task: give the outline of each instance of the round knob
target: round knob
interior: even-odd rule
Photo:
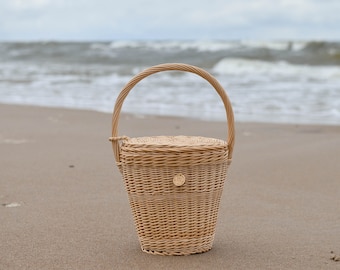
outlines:
[[[181,174],[176,174],[173,179],[173,182],[175,186],[182,186],[185,182],[185,177],[184,175],[180,173]]]

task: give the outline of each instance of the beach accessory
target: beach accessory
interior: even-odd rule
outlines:
[[[232,107],[228,97],[223,88],[215,78],[203,69],[185,64],[169,63],[151,67],[141,72],[132,78],[121,91],[115,103],[112,121],[112,144],[116,162],[124,180],[141,247],[144,252],[163,255],[186,255],[205,252],[212,248],[214,237],[220,200],[227,174],[227,170],[231,162],[234,143],[234,121]],[[210,83],[215,89],[223,101],[227,118],[228,132],[226,141],[219,139],[195,136],[160,136],[131,138],[118,135],[118,123],[123,102],[133,87],[144,78],[155,73],[172,70],[190,72],[199,75]]]

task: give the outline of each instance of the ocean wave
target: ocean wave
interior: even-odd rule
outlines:
[[[78,43],[66,42],[0,43],[0,102],[90,109],[111,112],[116,97],[125,84],[136,74],[149,66],[166,62],[178,62],[189,63],[203,68],[212,73],[225,88],[230,96],[237,120],[256,121],[329,123],[340,124],[340,42],[256,41],[114,41],[112,42],[84,42]],[[123,108],[124,112],[176,115],[214,120],[224,118],[224,108],[217,94],[205,80],[191,73],[169,72],[162,72],[149,77],[139,83],[129,96]]]
[[[274,62],[270,62],[258,60],[238,58],[224,58],[217,63],[213,68],[213,71],[219,74],[232,75],[242,75],[240,76],[249,75],[264,75],[270,78],[274,78],[278,76],[283,77],[297,78],[301,79],[305,78],[317,80],[340,80],[340,67],[334,66],[317,66],[299,65],[295,65],[288,63],[284,61]]]
[[[263,41],[249,40],[245,40],[240,42],[240,46],[241,45],[247,48],[265,49],[281,51],[290,50],[294,51],[298,51],[304,49],[308,42],[300,41]]]
[[[223,50],[227,50],[236,48],[239,46],[238,42],[214,41],[176,41],[172,41],[115,41],[110,44],[111,49],[132,48],[145,48],[155,50],[196,50],[200,52],[208,51],[210,52],[214,52]]]
[[[253,59],[276,62],[283,61],[294,64],[317,65],[327,65],[340,66],[340,42],[292,41],[249,41],[197,40],[188,41],[172,40],[166,41],[162,41],[124,41],[102,42],[80,42],[76,43],[68,42],[62,42],[0,43],[0,61],[19,61],[45,64],[49,62],[65,64],[76,64],[89,65],[93,64],[106,65],[138,65],[138,63],[147,66],[163,62],[181,61],[198,65],[204,68],[209,68],[223,58],[234,58]]]

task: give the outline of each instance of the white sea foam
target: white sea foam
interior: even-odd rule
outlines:
[[[290,64],[284,61],[274,62],[269,62],[257,60],[253,60],[237,58],[224,58],[215,65],[213,69],[215,73],[230,75],[265,75],[270,79],[271,79],[277,76],[295,78],[303,79],[326,80],[334,79],[335,80],[340,80],[340,67],[336,66],[319,66],[297,65]]]

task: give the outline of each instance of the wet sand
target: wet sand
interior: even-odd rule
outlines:
[[[340,226],[340,126],[237,123],[235,151],[222,198],[213,250],[203,254],[179,257],[149,255],[140,250],[123,182],[115,165],[110,142],[108,138],[111,134],[111,115],[96,112],[9,105],[0,105],[0,269],[318,269],[340,269]],[[120,123],[120,134],[129,136],[168,135],[196,135],[220,138],[226,137],[226,127],[225,123],[166,117],[138,117],[130,115],[122,115]]]

